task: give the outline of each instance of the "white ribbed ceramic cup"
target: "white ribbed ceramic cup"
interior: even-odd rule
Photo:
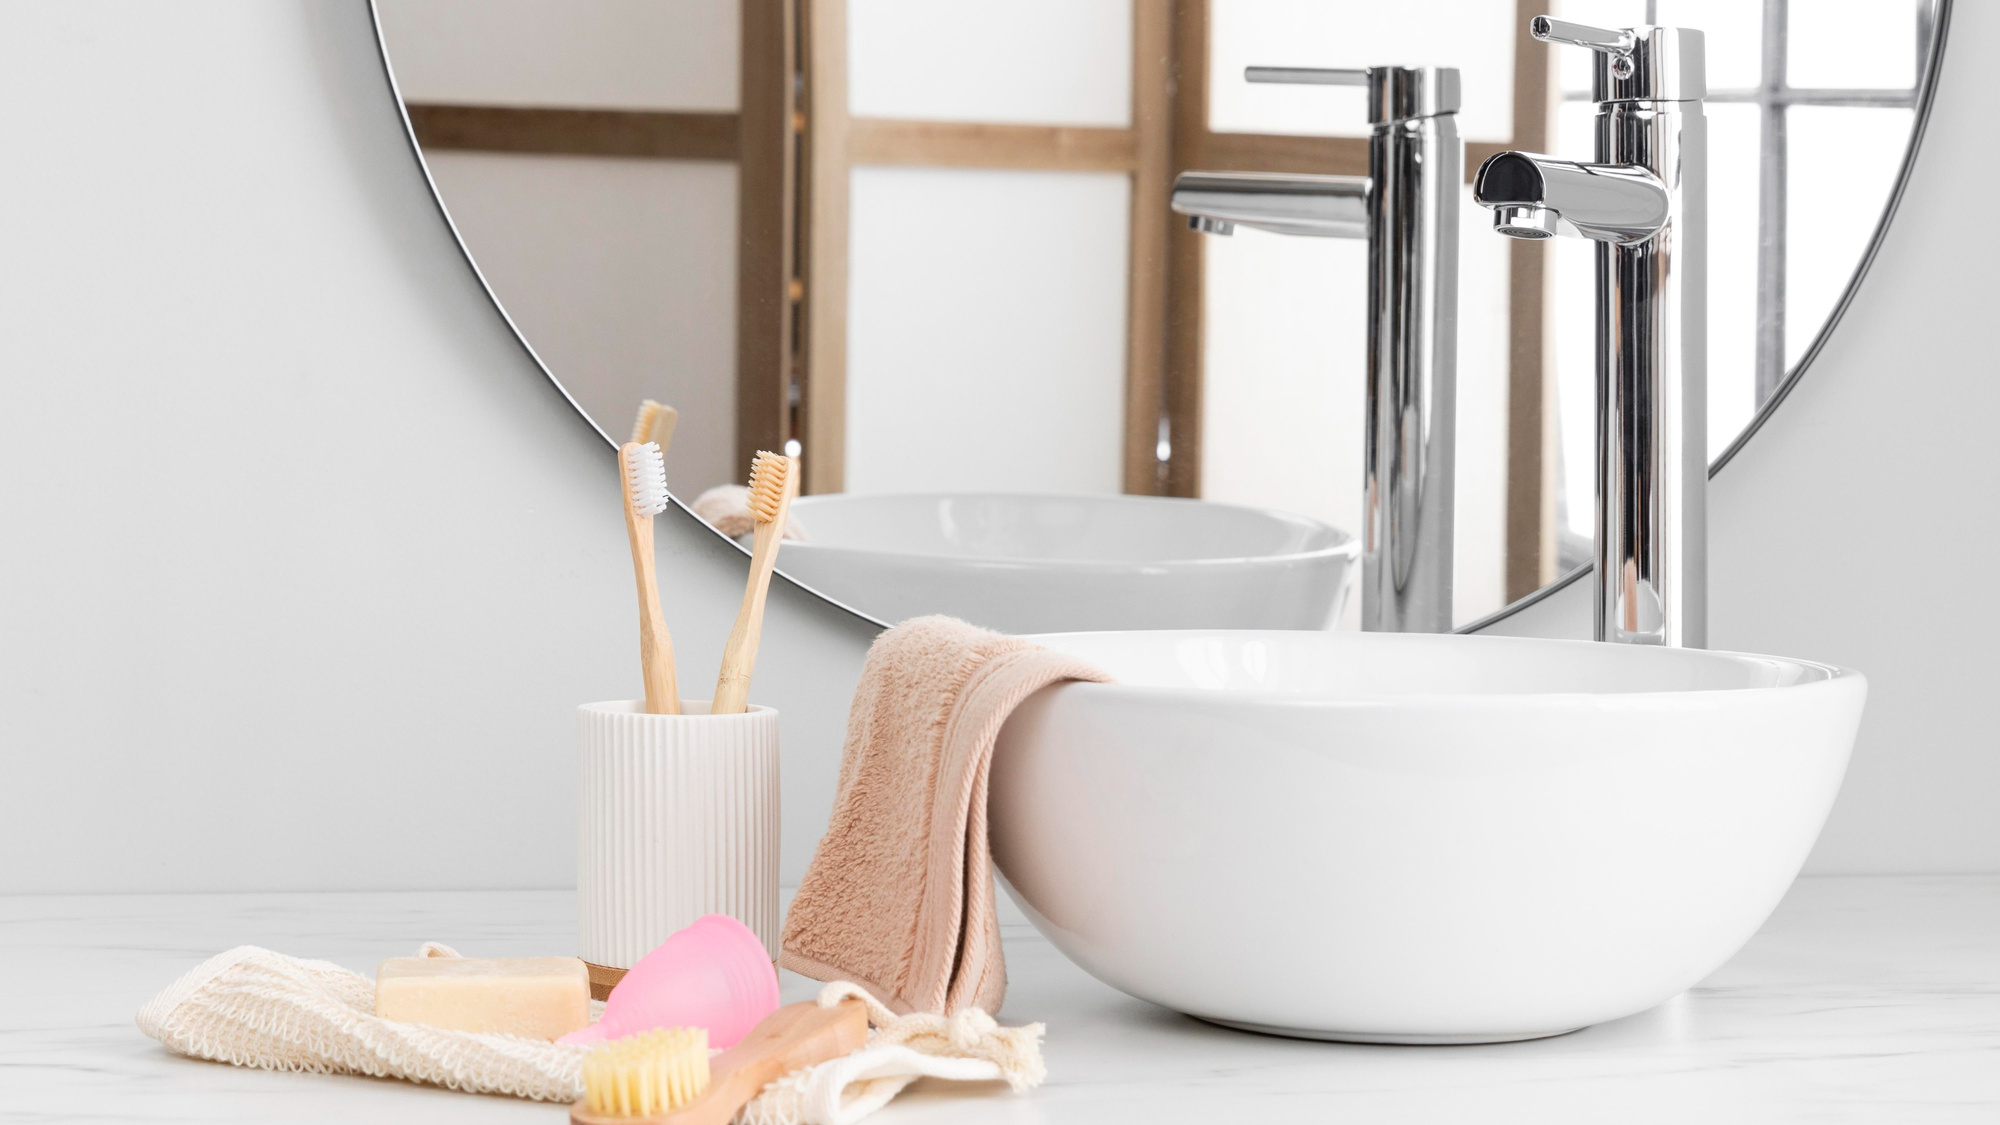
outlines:
[[[746,714],[707,715],[708,701],[682,700],[684,715],[647,715],[640,700],[588,703],[577,709],[581,766],[579,868],[581,958],[594,965],[627,970],[676,931],[706,914],[728,914],[750,927],[774,957],[778,948],[779,722],[776,710],[753,706]]]

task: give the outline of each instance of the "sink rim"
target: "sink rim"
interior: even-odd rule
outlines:
[[[1322,639],[1306,643],[1440,645],[1488,644],[1576,650],[1584,646],[1600,646],[1616,654],[1610,659],[1654,659],[1627,653],[1677,653],[1676,659],[1710,660],[1733,665],[1781,665],[1802,677],[1784,684],[1650,690],[1564,691],[1419,691],[1328,696],[1281,689],[1254,690],[1196,686],[1072,681],[1059,687],[1089,697],[1177,700],[1207,706],[1337,710],[1358,708],[1427,710],[1506,707],[1545,708],[1554,705],[1601,707],[1612,703],[1624,708],[1681,702],[1698,697],[1718,700],[1767,691],[1846,690],[1853,684],[1866,685],[1866,676],[1856,670],[1823,662],[1730,650],[1682,649],[1616,644],[1587,640],[1461,634],[1373,633],[1338,630],[1279,630],[1185,629],[1076,631],[1020,635],[1019,639],[1069,653],[1059,642],[1069,638],[1121,636],[1166,643],[1193,637]]]
[[[973,570],[1013,570],[1159,573],[1304,563],[1328,559],[1358,560],[1362,546],[1358,535],[1308,516],[1277,509],[1194,498],[1110,494],[980,490],[847,493],[834,493],[799,497],[792,507],[804,526],[807,539],[788,540],[783,551],[834,554],[857,559],[920,560],[927,566]],[[1063,559],[1024,555],[947,555],[826,542],[812,537],[811,508],[843,502],[865,502],[874,500],[923,501],[968,500],[1047,501],[1127,508],[1197,505],[1259,515],[1281,524],[1306,527],[1328,539],[1322,546],[1264,554],[1241,554],[1194,558],[1141,560]]]

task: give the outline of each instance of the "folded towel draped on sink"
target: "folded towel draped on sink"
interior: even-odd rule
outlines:
[[[1074,658],[947,617],[912,618],[882,634],[871,648],[851,707],[834,811],[784,922],[780,965],[819,980],[856,980],[898,1011],[957,1011],[971,1006],[997,1012],[1005,991],[1005,971],[995,907],[986,807],[991,759],[1000,728],[1017,705],[1044,686],[1067,680],[1109,682],[1110,676]]]

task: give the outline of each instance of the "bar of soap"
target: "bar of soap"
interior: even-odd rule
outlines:
[[[589,984],[586,963],[573,957],[490,958],[412,957],[383,960],[376,978],[375,1014],[383,1018],[452,1030],[505,1034],[552,1040],[589,1024]]]

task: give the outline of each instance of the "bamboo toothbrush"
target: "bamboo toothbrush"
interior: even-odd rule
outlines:
[[[668,496],[662,453],[657,444],[634,442],[620,448],[619,459],[625,513],[639,601],[641,650],[646,714],[681,714],[677,691],[671,639],[661,613],[655,570],[652,517],[667,508]]]
[[[751,566],[744,598],[725,649],[710,714],[737,714],[747,710],[748,690],[754,668],[768,588],[791,503],[798,490],[799,467],[796,458],[760,451],[753,460],[748,505],[755,522]]]
[[[698,1029],[660,1030],[615,1041],[598,1049],[584,1059],[585,1098],[571,1106],[571,1125],[725,1125],[771,1082],[791,1072],[850,1054],[867,1044],[867,1013],[861,1002],[849,1000],[827,1009],[812,1001],[787,1005],[770,1014],[733,1047],[710,1059],[706,1049],[706,1033]]]
[[[677,409],[647,398],[642,402],[635,420],[631,441],[638,443],[652,442],[658,445],[663,453],[669,448],[678,417]]]

